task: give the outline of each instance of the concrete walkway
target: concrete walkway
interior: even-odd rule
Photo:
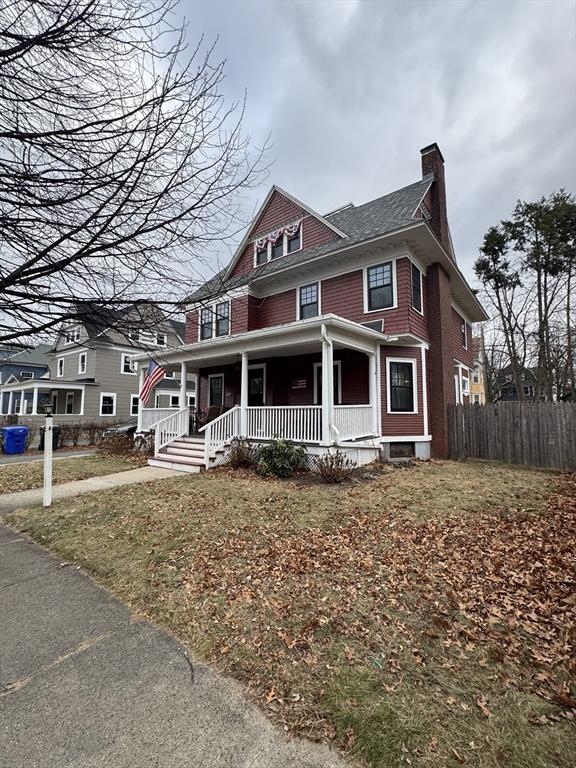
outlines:
[[[43,461],[43,453],[37,453],[35,454],[16,454],[14,455],[0,454],[0,466],[36,462]],[[59,460],[93,455],[97,452],[95,448],[87,448],[86,450],[82,450],[67,452],[56,452],[52,455],[54,460]]]
[[[63,563],[15,531],[0,527],[0,737],[3,764],[12,768],[264,768],[344,768],[343,763],[325,747],[302,741],[290,741],[245,699],[238,687],[187,656],[184,646],[149,623],[130,616],[128,609],[74,566]]]
[[[178,476],[182,476],[182,473],[155,467],[146,466],[140,468],[57,485],[53,485],[53,500],[70,497],[103,489]],[[32,489],[0,495],[0,513],[5,514],[19,508],[34,506],[42,504],[43,489]]]

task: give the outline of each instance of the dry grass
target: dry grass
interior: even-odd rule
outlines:
[[[58,502],[50,512],[37,509],[16,512],[9,521],[68,559],[80,563],[138,611],[168,627],[206,659],[243,682],[270,715],[296,733],[335,740],[352,762],[372,766],[553,768],[573,766],[576,743],[570,697],[573,693],[574,607],[570,596],[576,593],[576,495],[574,483],[549,473],[485,463],[428,463],[411,469],[367,470],[367,478],[344,487],[325,487],[300,480],[274,481],[224,471],[128,487]]]
[[[99,455],[91,455],[82,457],[55,460],[53,464],[53,484],[59,484],[113,473],[135,468],[138,464],[133,460],[120,457]],[[43,462],[27,462],[25,463],[0,466],[0,494],[43,487]]]

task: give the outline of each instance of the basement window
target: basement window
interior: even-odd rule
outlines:
[[[412,442],[397,442],[393,443],[390,443],[390,459],[405,458],[413,458],[415,455],[415,444]]]

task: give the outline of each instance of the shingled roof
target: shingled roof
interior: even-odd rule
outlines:
[[[417,182],[359,206],[350,205],[323,217],[344,233],[346,237],[336,239],[314,247],[308,248],[266,263],[242,274],[226,277],[226,269],[221,271],[191,294],[187,300],[192,302],[212,298],[221,293],[245,285],[255,279],[267,275],[271,275],[342,247],[357,244],[367,239],[382,235],[413,223],[415,219],[415,212],[433,181],[431,175]]]

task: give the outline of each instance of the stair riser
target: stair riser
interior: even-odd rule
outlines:
[[[165,454],[188,456],[194,458],[204,459],[204,451],[202,450],[184,449],[186,448],[175,447],[170,445],[160,450],[162,454]]]
[[[172,462],[157,458],[153,458],[148,461],[149,466],[154,466],[181,472],[186,473],[199,473],[203,468],[202,466],[196,465]]]

